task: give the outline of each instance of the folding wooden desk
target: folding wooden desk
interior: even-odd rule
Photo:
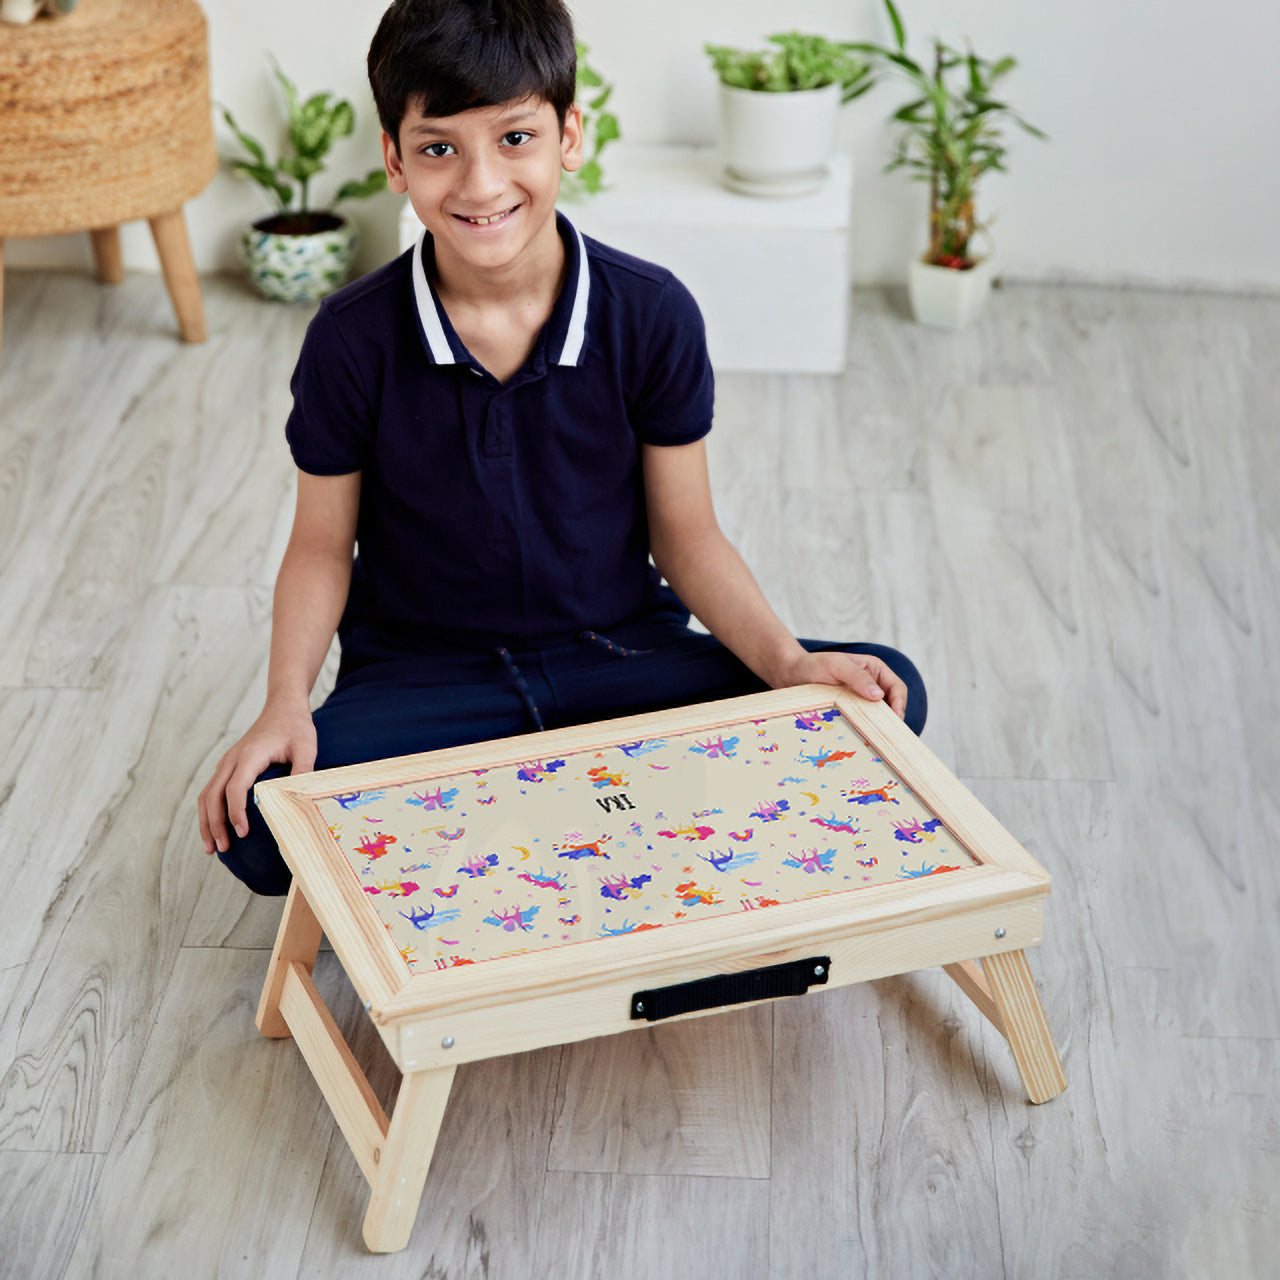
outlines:
[[[372,1189],[363,1235],[371,1250],[392,1252],[407,1245],[455,1070],[460,1063],[632,1029],[668,1017],[696,1017],[737,1005],[942,965],[1008,1040],[1029,1098],[1042,1103],[1062,1091],[1066,1082],[1023,951],[1039,942],[1048,875],[887,708],[830,686],[810,686],[260,783],[256,797],[294,874],[257,1017],[263,1035],[295,1037]],[[392,1114],[386,1116],[311,980],[311,969],[324,932],[404,1077]]]

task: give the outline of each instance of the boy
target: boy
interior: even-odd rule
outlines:
[[[286,893],[290,875],[248,793],[258,776],[352,763],[813,681],[841,685],[888,704],[918,732],[925,718],[925,689],[908,659],[888,648],[797,642],[780,622],[714,519],[703,440],[712,423],[712,377],[698,308],[670,273],[582,237],[555,209],[560,172],[583,162],[572,26],[560,0],[396,0],[381,18],[368,58],[390,188],[409,198],[426,230],[416,249],[327,299],[310,325],[293,379],[294,406],[285,430],[299,471],[295,522],[276,585],[267,700],[260,718],[224,756],[198,802],[203,843],[256,893]],[[307,700],[336,628],[343,652],[334,692],[312,717]],[[687,628],[690,609],[713,635]]]

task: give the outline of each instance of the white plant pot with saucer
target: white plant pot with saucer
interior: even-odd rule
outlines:
[[[841,86],[835,84],[812,90],[773,92],[740,89],[720,83],[720,154],[723,165],[722,179],[727,188],[744,194],[773,197],[792,197],[810,194],[820,189],[827,179],[829,162],[834,150],[837,118],[842,96]]]
[[[912,312],[918,322],[927,326],[957,331],[968,326],[982,311],[989,294],[995,270],[995,255],[989,254],[965,270],[929,264],[920,258],[909,263],[908,288]]]

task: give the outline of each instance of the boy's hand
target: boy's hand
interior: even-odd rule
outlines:
[[[904,718],[907,698],[907,686],[883,661],[871,655],[836,652],[803,653],[788,667],[783,680],[775,687],[787,687],[806,683],[843,684],[860,696],[871,701],[887,700],[889,706],[900,718]]]
[[[299,707],[275,708],[268,706],[242,738],[224,754],[209,782],[201,792],[198,801],[199,828],[206,854],[226,851],[230,843],[228,824],[240,838],[248,833],[247,805],[250,789],[260,774],[272,763],[290,763],[292,775],[308,772],[314,767],[317,749],[317,736],[308,706],[304,701]]]

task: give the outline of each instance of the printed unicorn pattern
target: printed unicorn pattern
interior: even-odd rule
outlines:
[[[814,712],[786,715],[535,761],[335,795],[315,801],[320,816],[411,971],[450,968],[518,953],[660,927],[970,868],[975,861],[837,710],[822,707]]]

